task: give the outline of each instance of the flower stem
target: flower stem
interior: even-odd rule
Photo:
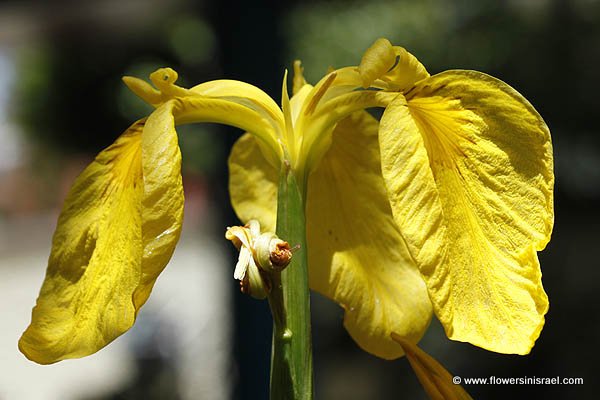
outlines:
[[[306,237],[305,226],[303,185],[299,186],[292,170],[288,165],[284,165],[279,182],[277,220],[277,235],[292,246],[300,245],[300,249],[296,251],[289,266],[280,274],[273,274],[272,290],[268,298],[274,321],[271,368],[271,387],[270,396],[271,400],[313,400],[312,349],[310,323],[310,307],[308,281]]]

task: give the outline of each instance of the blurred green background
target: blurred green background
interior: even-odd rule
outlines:
[[[600,325],[598,297],[600,276],[600,138],[596,92],[600,92],[600,0],[420,1],[388,0],[358,1],[278,1],[104,0],[39,2],[24,0],[0,3],[0,252],[0,282],[19,274],[11,260],[37,246],[46,251],[61,202],[74,177],[98,151],[112,142],[130,123],[149,111],[119,80],[125,74],[144,78],[157,67],[170,66],[179,72],[181,86],[222,78],[242,80],[259,86],[278,101],[284,71],[296,59],[302,60],[308,82],[314,83],[331,66],[357,65],[364,50],[381,35],[411,51],[432,74],[454,68],[480,70],[502,79],[523,94],[545,118],[554,140],[556,185],[555,199],[556,219],[552,242],[540,255],[544,285],[551,303],[545,327],[531,354],[525,357],[492,354],[467,344],[448,341],[436,320],[420,344],[455,374],[464,377],[583,377],[585,385],[465,385],[475,399],[501,399],[526,396],[555,399],[596,398],[598,387],[596,376]],[[178,354],[165,356],[163,344],[151,358],[144,351],[144,334],[133,334],[127,378],[120,377],[97,392],[55,398],[100,399],[267,399],[271,322],[266,304],[241,296],[231,275],[236,254],[222,240],[224,227],[238,223],[228,203],[226,160],[230,146],[241,132],[225,127],[207,124],[182,127],[180,136],[191,243],[214,243],[225,264],[202,279],[220,279],[227,294],[207,302],[218,315],[220,346],[212,348],[211,358],[198,353],[195,364],[180,366]],[[406,360],[383,361],[361,351],[342,328],[342,310],[324,298],[313,295],[314,350],[317,399],[426,399]],[[25,370],[0,360],[0,400],[19,392],[19,399],[51,399],[20,391],[18,385],[37,385]],[[13,287],[15,298],[4,292],[3,325],[6,329],[11,303],[29,311],[33,305],[46,265],[29,265],[33,289]],[[0,354],[14,356],[19,332],[1,335]],[[193,384],[181,378],[189,368],[215,373],[214,378]],[[202,342],[207,337],[190,327],[194,341]],[[35,372],[40,380],[54,365]],[[178,305],[193,309],[195,304]]]

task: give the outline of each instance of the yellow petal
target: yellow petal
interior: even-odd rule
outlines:
[[[416,345],[396,334],[392,332],[391,337],[400,344],[404,350],[409,361],[417,377],[427,393],[432,400],[472,400],[472,398],[464,389],[461,385],[454,383],[452,375],[436,360]]]
[[[390,84],[384,89],[394,91],[403,91],[410,88],[417,82],[430,76],[425,68],[417,59],[417,58],[400,46],[392,46],[390,42],[384,38],[379,38],[374,43],[364,54],[358,69],[362,82],[364,88],[371,86],[381,87],[381,84],[374,84],[375,80],[379,79]]]
[[[549,240],[553,221],[552,191],[553,185],[552,149],[548,129],[539,115],[523,97],[503,82],[483,74],[470,71],[449,71],[424,80],[408,93],[408,104],[402,96],[389,105],[382,118],[380,137],[383,170],[395,218],[426,281],[436,314],[444,326],[449,338],[470,343],[496,352],[525,354],[530,351],[542,328],[548,303],[542,284],[536,250],[541,250]]]
[[[167,102],[149,116],[143,131],[142,140],[142,162],[144,194],[142,201],[142,228],[144,249],[143,250],[142,273],[139,285],[135,291],[133,298],[137,312],[146,301],[158,276],[162,271],[170,259],[180,236],[183,216],[184,199],[181,172],[181,157],[173,115],[173,102]]]
[[[143,100],[155,107],[159,106],[165,102],[176,97],[185,97],[195,95],[190,90],[180,87],[175,84],[178,78],[177,72],[170,68],[159,68],[150,75],[150,79],[156,88],[144,81],[135,77],[125,76],[122,79],[131,91]]]
[[[202,115],[200,119],[193,119],[194,122],[206,121],[211,122],[219,122],[235,126],[255,134],[260,139],[259,145],[265,156],[272,165],[278,166],[279,160],[282,154],[281,148],[278,141],[283,139],[285,128],[284,117],[282,111],[272,98],[260,89],[247,83],[233,80],[215,80],[200,84],[190,89],[191,92],[214,99],[214,101],[200,100],[202,103],[195,107],[201,107],[208,118]]]
[[[358,112],[341,121],[334,130],[332,144],[319,165],[309,178],[307,200],[307,238],[310,286],[339,303],[345,310],[344,324],[350,334],[363,349],[380,357],[390,359],[400,357],[403,353],[401,347],[390,338],[392,330],[412,341],[418,341],[428,326],[432,312],[425,285],[408,251],[393,219],[380,169],[380,158],[377,139],[378,122],[366,112]]]
[[[244,82],[233,80],[213,80],[190,88],[190,92],[196,93],[200,95],[207,96],[229,100],[241,104],[246,105],[250,108],[262,113],[269,119],[273,121],[282,131],[284,122],[281,110],[277,104],[270,96],[260,89],[250,84]]]
[[[413,341],[418,341],[429,323],[432,312],[425,285],[409,255],[393,220],[380,171],[379,152],[377,146],[377,122],[365,113],[358,113],[341,122],[333,133],[333,143],[320,165],[309,178],[307,200],[307,238],[310,286],[336,301],[345,308],[345,326],[362,348],[388,360],[403,355],[401,347],[390,339],[390,331],[396,331]],[[252,136],[244,135],[234,146],[230,158],[230,190],[233,207],[243,222],[257,218],[268,231],[275,228],[277,181],[277,172],[264,160]]]
[[[379,38],[365,51],[358,68],[362,81],[363,88],[368,88],[374,80],[381,77],[393,67],[396,61],[396,55],[390,42],[384,38]]]
[[[280,143],[283,134],[278,125],[265,111],[250,105],[253,103],[241,103],[237,100],[233,100],[226,97],[212,97],[197,95],[174,100],[174,113],[177,125],[188,123],[208,122],[221,123],[236,127],[254,134],[259,140],[259,145],[267,158],[272,165],[278,165],[282,156],[282,149]]]
[[[278,176],[276,169],[269,164],[258,147],[257,142],[250,134],[246,133],[237,140],[232,149],[229,158],[229,188],[231,203],[240,220],[246,223],[251,220],[257,220],[264,231],[275,231],[276,227]]]
[[[140,121],[133,125],[109,147],[100,153],[76,180],[65,202],[54,237],[45,279],[32,314],[32,322],[19,341],[19,348],[29,359],[42,364],[49,364],[63,359],[81,357],[94,353],[131,327],[135,318],[135,308],[131,297],[140,280],[143,247],[142,238],[142,209],[143,183],[141,161],[141,136],[144,121]]]
[[[124,77],[123,81],[135,94],[156,107],[169,101],[175,101],[173,110],[178,124],[205,122],[213,122],[231,125],[253,133],[260,139],[259,145],[267,158],[273,165],[278,165],[282,152],[279,142],[282,138],[285,127],[283,115],[276,103],[263,91],[253,85],[233,80],[217,80],[203,83],[190,89],[185,89],[175,84],[178,78],[177,72],[170,68],[160,68],[150,75],[151,80],[158,90],[142,80],[131,77]]]
[[[303,75],[304,69],[301,65],[301,60],[295,60],[293,64],[293,69],[294,73],[293,78],[293,95],[296,95],[307,83]]]
[[[160,104],[163,100],[163,98],[160,91],[151,86],[150,84],[143,80],[135,77],[128,76],[124,76],[122,80],[131,91],[143,100],[150,104],[155,106]]]
[[[282,86],[281,104],[285,122],[285,136],[284,143],[288,145],[283,147],[289,152],[285,159],[289,160],[291,156],[296,159],[296,146],[294,134],[293,119],[291,111],[290,100],[288,93],[287,86],[287,77],[288,73],[286,69],[284,76]]]
[[[361,87],[362,81],[361,75],[356,67],[346,67],[328,72],[312,89],[308,94],[309,101],[303,102],[301,116],[308,117],[320,108],[319,106],[332,99],[339,96],[353,91]],[[385,82],[379,80],[376,82],[388,86]],[[296,92],[293,96],[296,97]]]
[[[184,97],[192,95],[191,91],[175,84],[178,78],[178,73],[171,68],[167,67],[165,68],[160,68],[150,74],[150,80],[161,93],[165,100],[176,97]]]
[[[19,343],[20,350],[31,360],[44,364],[52,363],[63,359],[83,357],[99,350],[131,327],[140,308],[146,301],[158,276],[169,261],[179,237],[183,214],[183,195],[180,171],[181,160],[172,112],[174,102],[167,102],[156,110],[145,123],[140,121],[131,127],[111,146],[99,154],[91,165],[77,179],[67,198],[57,226],[47,272],[36,306],[32,313],[32,321]]]
[[[412,88],[413,85],[423,79],[429,77],[429,74],[423,65],[418,60],[416,57],[403,48],[398,46],[394,46],[394,52],[397,59],[396,65],[387,73],[380,78],[391,85],[387,90],[402,91]]]
[[[343,94],[329,100],[320,105],[317,111],[309,117],[299,118],[298,124],[295,128],[298,132],[303,132],[303,139],[301,151],[299,159],[298,169],[310,172],[317,166],[330,145],[332,131],[336,124],[354,112],[373,107],[385,107],[398,94],[381,91],[369,91],[355,91]],[[307,99],[310,99],[310,93]]]
[[[331,133],[336,123],[353,112],[372,107],[385,107],[395,95],[394,93],[385,93],[381,91],[356,91],[361,85],[362,79],[357,67],[346,67],[331,72],[321,79],[314,87],[306,85],[292,97],[292,112],[295,131],[301,133],[301,151],[297,170],[303,170],[305,165],[316,165],[331,142]],[[386,89],[390,86],[381,80],[377,80],[371,85]],[[298,112],[294,112],[294,101],[300,105]],[[312,89],[303,93],[307,86]]]
[[[290,100],[291,113],[292,117],[293,125],[296,126],[299,117],[303,107],[313,87],[311,85],[305,84],[294,95]],[[296,139],[299,140],[296,145],[301,145],[302,143],[303,135],[296,135],[300,137]]]
[[[410,251],[419,267],[441,264],[446,251],[445,224],[437,191],[422,138],[407,107],[406,99],[399,94],[396,99],[387,107],[381,120],[379,131],[382,171],[395,221],[398,223]]]

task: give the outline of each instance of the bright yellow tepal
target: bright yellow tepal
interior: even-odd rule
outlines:
[[[183,196],[180,171],[180,155],[171,112],[172,104],[165,104],[149,117],[134,124],[112,145],[98,155],[92,164],[78,177],[65,202],[53,240],[52,250],[45,279],[32,315],[32,322],[19,341],[19,348],[31,360],[44,364],[92,354],[113,340],[132,326],[139,309],[146,301],[157,277],[171,257],[179,236],[183,213]]]
[[[542,328],[548,303],[541,281],[541,275],[536,252],[544,248],[550,237],[553,220],[552,192],[553,188],[552,150],[548,128],[531,105],[513,89],[497,79],[471,71],[448,71],[424,80],[389,105],[382,118],[380,132],[383,172],[389,192],[395,219],[403,233],[427,284],[436,313],[445,328],[449,338],[468,342],[496,352],[526,354],[531,349]]]

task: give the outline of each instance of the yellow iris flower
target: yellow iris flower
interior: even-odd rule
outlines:
[[[358,67],[346,67],[330,72],[313,87],[305,82],[299,62],[294,63],[294,96],[289,99],[284,78],[281,108],[260,89],[239,81],[216,80],[187,89],[174,85],[178,75],[172,69],[161,69],[150,75],[155,87],[135,78],[124,78],[129,88],[157,109],[146,119],[138,121],[97,157],[76,181],[67,199],[55,233],[47,274],[29,326],[19,343],[22,353],[39,364],[92,354],[130,328],[176,245],[181,227],[183,203],[176,124],[207,121],[229,124],[249,132],[236,141],[229,160],[231,201],[241,221],[257,220],[266,232],[275,230],[277,187],[280,168],[293,168],[305,199],[310,287],[338,302],[345,310],[344,325],[362,349],[389,360],[405,354],[392,333],[414,344],[422,337],[434,311],[451,339],[468,342],[496,352],[527,354],[540,334],[548,307],[537,256],[549,240],[553,222],[553,162],[550,135],[546,124],[528,101],[504,82],[475,71],[446,71],[431,77],[418,60],[404,49],[379,38],[364,55]],[[372,107],[385,107],[380,123],[363,109]]]

